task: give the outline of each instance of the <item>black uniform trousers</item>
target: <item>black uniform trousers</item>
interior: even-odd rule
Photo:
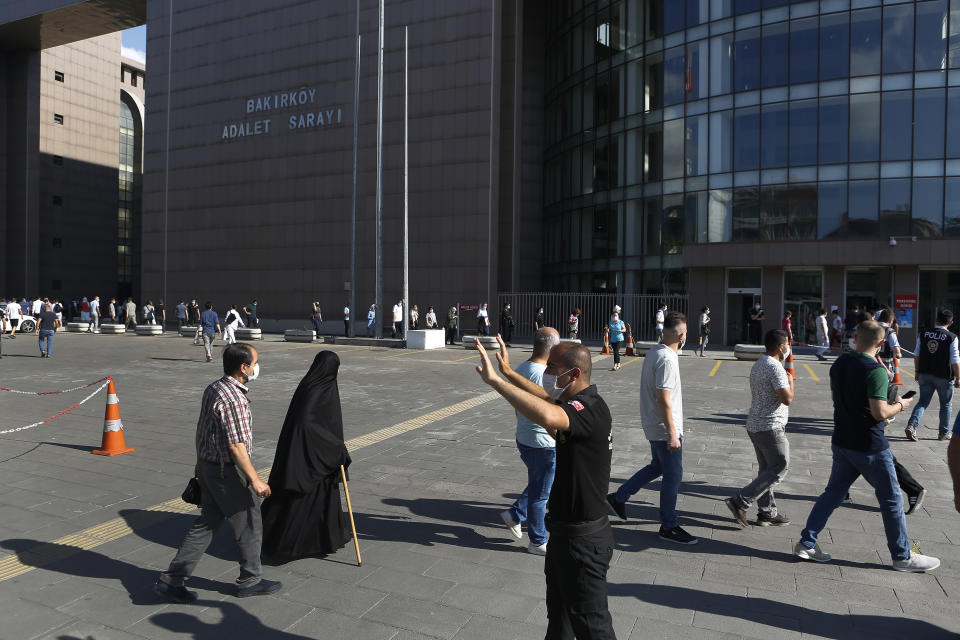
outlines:
[[[547,527],[550,532],[545,560],[546,598],[548,621],[546,640],[604,640],[616,638],[608,609],[606,577],[614,546],[612,530],[606,516],[596,521],[581,523],[562,523],[551,520],[547,515]]]

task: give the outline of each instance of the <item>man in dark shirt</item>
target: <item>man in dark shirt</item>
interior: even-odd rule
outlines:
[[[886,368],[874,358],[886,338],[884,328],[872,319],[859,322],[855,337],[856,351],[842,354],[831,367],[830,375],[834,409],[834,430],[832,438],[833,464],[827,487],[814,505],[794,550],[794,556],[826,563],[832,557],[820,549],[816,539],[833,511],[840,505],[853,482],[862,475],[874,488],[880,507],[888,545],[895,570],[907,572],[931,571],[940,565],[939,559],[912,552],[892,455],[883,431],[886,420],[905,410],[911,401],[898,396],[892,404],[888,402],[888,378]]]
[[[60,323],[56,315],[52,310],[52,304],[46,303],[37,318],[35,333],[39,338],[39,346],[42,358],[47,358],[52,357],[52,352],[53,338],[56,330]]]
[[[591,356],[587,347],[571,343],[558,344],[549,352],[542,388],[512,370],[504,341],[498,336],[501,349],[497,357],[504,379],[497,375],[484,349],[475,341],[482,362],[476,369],[483,380],[506,399],[518,412],[545,429],[556,438],[556,473],[548,504],[546,523],[550,536],[547,543],[545,567],[548,626],[546,637],[552,639],[607,639],[616,638],[608,609],[606,577],[614,545],[607,513],[606,495],[608,490],[612,450],[612,419],[607,405],[590,382]]]

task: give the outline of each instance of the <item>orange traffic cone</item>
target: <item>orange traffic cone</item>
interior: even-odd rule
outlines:
[[[785,369],[792,379],[796,380],[797,378],[794,371],[794,365],[793,354],[792,341],[790,344],[790,351],[784,364]]]
[[[118,455],[134,451],[134,448],[126,446],[124,437],[122,424],[118,406],[118,401],[114,381],[110,377],[108,385],[108,396],[106,404],[102,442],[101,448],[91,452],[98,455],[111,456]]]
[[[605,326],[604,331],[604,338],[603,347],[601,353],[602,355],[606,355],[611,353],[610,343],[609,338],[609,326]]]
[[[899,359],[894,357],[893,362],[893,378],[890,384],[903,386],[903,382],[900,375],[899,364]]]
[[[628,335],[627,338],[627,343],[625,353],[626,356],[636,356],[635,347],[632,335],[632,328],[628,323],[627,328]]]

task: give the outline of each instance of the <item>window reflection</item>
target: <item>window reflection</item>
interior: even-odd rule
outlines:
[[[818,43],[818,18],[815,17],[792,21],[790,25],[790,83],[800,83],[817,81]]]
[[[790,108],[790,164],[794,166],[810,164],[815,164],[817,160],[817,101],[813,100],[793,101]]]
[[[880,186],[879,220],[881,232],[893,235],[904,235],[909,233],[911,204],[910,193],[910,181],[906,179],[889,179],[881,181]]]
[[[762,106],[762,135],[761,164],[763,168],[775,168],[787,165],[788,155],[789,111],[787,102]]]
[[[771,87],[787,84],[788,76],[788,31],[787,22],[763,26],[762,30],[761,65],[762,71],[761,78],[763,87]]]
[[[883,23],[883,38],[882,71],[884,74],[913,71],[914,15],[914,7],[911,3],[904,5],[884,6]]]
[[[759,165],[760,121],[759,107],[737,109],[734,120],[734,169],[738,171],[758,169]]]
[[[912,221],[910,233],[920,237],[935,237],[942,235],[943,219],[943,178],[915,178],[913,182]]]
[[[850,55],[850,76],[870,75],[880,73],[881,69],[880,43],[881,39],[881,8],[874,8],[851,12],[850,38],[851,42]]]
[[[817,224],[817,237],[822,238],[845,237],[847,215],[847,182],[831,182],[829,183],[820,183],[818,189]]]
[[[916,70],[933,70],[946,68],[946,46],[947,4],[946,0],[933,0],[926,2],[919,2],[916,6],[916,47],[915,56]]]
[[[917,159],[929,159],[942,157],[943,149],[945,118],[945,93],[943,89],[930,89],[926,90],[917,90],[914,95],[914,112],[913,116],[914,126],[913,156]]]
[[[882,160],[887,161],[909,159],[911,150],[912,116],[912,96],[910,91],[883,92],[881,111],[882,115],[881,142]]]
[[[847,121],[849,105],[847,95],[838,97],[826,98],[820,98],[819,157],[820,164],[831,164],[846,163],[848,156],[848,130]]]
[[[849,58],[850,54],[849,39],[849,14],[844,13],[828,14],[820,18],[821,33],[820,38],[820,80],[827,80],[846,77],[849,70]]]
[[[878,180],[866,180],[862,181],[849,181],[849,212],[847,226],[847,236],[873,236],[877,232],[878,208],[879,204],[878,197]]]
[[[851,162],[876,161],[879,157],[880,94],[872,94],[850,95],[850,140],[849,153]]]
[[[734,85],[735,91],[746,91],[760,88],[761,45],[761,33],[760,28],[737,31],[734,49]]]

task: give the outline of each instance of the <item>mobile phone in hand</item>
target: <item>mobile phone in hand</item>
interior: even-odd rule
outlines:
[[[917,394],[916,390],[911,390],[901,396],[904,399],[908,399],[913,397]]]

